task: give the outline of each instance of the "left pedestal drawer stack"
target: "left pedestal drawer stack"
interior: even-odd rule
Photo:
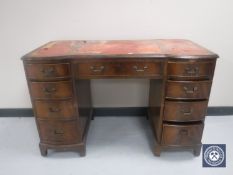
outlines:
[[[64,150],[69,149],[74,149],[80,152],[81,157],[85,155],[85,148],[82,144],[82,138],[80,135],[77,108],[76,110],[75,103],[75,94],[74,94],[71,68],[70,63],[65,62],[61,63],[38,63],[24,62],[24,66],[25,70],[32,102],[38,130],[40,138],[40,150],[42,155],[46,157],[48,149],[60,149]]]

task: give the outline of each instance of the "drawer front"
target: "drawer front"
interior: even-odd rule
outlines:
[[[35,107],[36,115],[38,118],[45,119],[71,119],[75,117],[75,109],[72,100],[68,100],[52,101],[36,100],[35,103]]]
[[[195,121],[199,121],[204,119],[206,114],[207,106],[208,102],[207,101],[189,102],[177,102],[167,101],[165,102],[164,113],[164,120],[167,121],[184,122]]]
[[[134,77],[142,77],[140,76],[147,77],[145,76],[152,77],[160,77],[162,76],[163,68],[163,63],[161,62],[120,62],[116,63],[106,62],[94,62],[89,63],[82,63],[78,64],[77,75],[79,78],[94,77],[92,78],[105,77],[125,77],[129,76]]]
[[[167,70],[168,78],[172,78],[177,79],[181,78],[185,79],[186,78],[205,79],[212,79],[214,72],[215,65],[215,61],[209,61],[207,62],[168,62],[168,66]]]
[[[166,98],[181,99],[208,99],[209,97],[212,82],[210,81],[200,81],[196,82],[188,81],[167,81],[166,90]]]
[[[40,134],[41,141],[44,143],[57,144],[68,144],[77,143],[79,139],[78,135],[77,122],[75,121],[53,121],[49,120],[49,121],[42,120],[37,120],[38,125]]]
[[[31,92],[33,98],[40,99],[49,99],[51,98],[55,99],[64,98],[68,98],[72,97],[72,83],[69,81],[62,81],[60,82],[30,82]]]
[[[204,125],[203,124],[189,125],[175,125],[163,124],[162,143],[162,144],[167,145],[184,145],[182,146],[197,144],[201,143],[202,134]]]
[[[70,67],[69,63],[63,63],[59,64],[26,64],[25,67],[27,75],[29,79],[35,79],[40,80],[53,79],[66,78],[70,76]]]

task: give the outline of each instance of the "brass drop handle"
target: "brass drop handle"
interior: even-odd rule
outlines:
[[[181,112],[182,114],[188,116],[186,115],[191,115],[193,111],[192,109],[187,109],[189,110],[185,109],[182,109]]]
[[[140,68],[137,67],[139,66],[133,66],[133,69],[137,72],[143,72],[147,69],[149,68],[146,66],[144,66],[144,67],[140,69]]]
[[[197,88],[196,86],[192,88],[184,87],[183,88],[186,94],[192,94],[196,92],[197,90],[198,92],[198,86]]]
[[[179,133],[183,136],[187,136],[188,134],[188,130],[186,129],[181,129]]]
[[[185,70],[186,74],[193,75],[198,75],[199,73],[199,67],[186,67]]]
[[[49,111],[53,113],[58,112],[61,110],[60,108],[56,107],[51,107],[50,106]]]
[[[44,76],[49,77],[54,75],[55,71],[54,67],[49,67],[47,68],[42,68],[41,71],[44,75]]]
[[[50,94],[56,92],[58,90],[54,87],[44,87],[43,90],[45,93]]]
[[[100,67],[95,66],[91,66],[90,68],[92,71],[93,72],[102,72],[103,71],[105,67],[103,66],[98,66]]]
[[[65,132],[61,129],[55,129],[54,132],[55,135],[63,135],[64,133]]]

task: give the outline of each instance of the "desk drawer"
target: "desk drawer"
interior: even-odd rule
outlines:
[[[72,100],[64,100],[54,101],[36,100],[35,103],[35,109],[37,117],[37,118],[44,119],[70,119],[75,118],[75,109]]]
[[[30,82],[31,93],[33,98],[40,99],[49,99],[54,98],[52,99],[68,98],[72,97],[72,83],[69,81],[63,81],[59,82]]]
[[[201,143],[202,134],[204,125],[202,122],[201,124],[183,125],[175,125],[163,124],[162,143],[164,145],[184,145],[182,146],[197,144]]]
[[[197,62],[181,62],[177,61],[179,62],[168,62],[168,78],[171,79],[208,79],[212,79],[214,72],[215,65],[215,61]]]
[[[161,62],[113,62],[115,63],[109,62],[92,62],[88,63],[79,63],[78,65],[77,76],[80,78],[84,78],[89,77],[93,78],[110,77],[125,77],[129,76],[134,77],[160,77],[162,76],[163,68],[163,63]]]
[[[181,99],[208,99],[210,93],[212,81],[172,81],[167,81],[166,90],[166,98]]]
[[[44,80],[67,78],[70,76],[70,67],[69,63],[63,63],[59,64],[26,64],[25,67],[27,75],[29,79]]]
[[[207,101],[189,102],[179,102],[167,101],[165,102],[164,113],[164,120],[167,121],[183,122],[198,121],[203,120],[206,114],[207,106],[208,102]]]
[[[44,143],[57,144],[68,144],[77,143],[79,138],[78,134],[77,121],[43,121],[38,120],[37,123],[38,123],[41,141]]]

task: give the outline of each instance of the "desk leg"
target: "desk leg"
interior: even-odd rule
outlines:
[[[201,151],[202,145],[202,144],[198,145],[193,148],[193,153],[195,156],[199,156]]]
[[[90,80],[86,79],[76,79],[75,82],[75,89],[76,103],[78,110],[78,117],[79,125],[80,137],[82,138],[82,142],[79,144],[81,144],[78,149],[81,157],[86,155],[86,144],[85,140],[87,136],[90,120],[92,120],[94,119],[92,106],[91,93],[91,84]]]
[[[160,156],[161,148],[161,144],[160,146],[161,141],[162,127],[163,107],[164,99],[164,91],[165,81],[162,79],[154,79],[150,80],[149,99],[149,103],[148,112],[149,120],[151,124],[153,130],[154,136],[154,138],[158,144],[154,146],[154,150],[153,151],[156,156]]]
[[[160,145],[156,145],[154,151],[154,155],[159,157],[161,153],[161,146]]]
[[[47,156],[47,151],[48,153],[47,148],[47,147],[41,144],[39,144],[40,150],[42,156]]]
[[[83,157],[86,155],[86,145],[82,145],[84,146],[80,147],[79,152],[80,156]]]
[[[92,110],[91,119],[92,120],[94,120],[94,110]]]

